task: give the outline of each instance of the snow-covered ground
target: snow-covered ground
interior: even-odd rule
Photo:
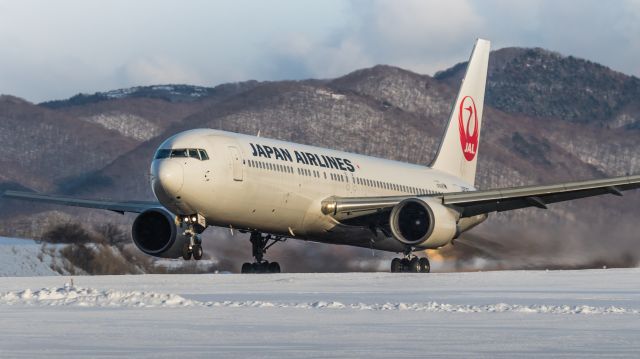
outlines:
[[[55,246],[48,245],[48,249],[43,250],[41,245],[32,240],[0,237],[0,277],[13,276],[29,276],[56,275],[59,273],[51,268],[56,266],[56,262],[60,262],[61,260],[55,251]]]
[[[517,357],[637,357],[640,352],[640,268],[575,271],[517,271],[431,274],[349,273],[342,274],[214,275],[156,275],[73,277],[73,287],[69,276],[47,277],[0,278],[0,357],[113,357],[117,356],[152,357],[201,357],[320,358],[367,357],[371,358],[408,357],[512,358]]]

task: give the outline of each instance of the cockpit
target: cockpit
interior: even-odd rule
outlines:
[[[183,148],[181,149],[159,149],[156,153],[154,159],[177,158],[185,158],[189,157],[204,161],[210,159],[205,149],[187,149]]]

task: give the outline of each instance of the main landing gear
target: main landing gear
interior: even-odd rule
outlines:
[[[429,260],[425,257],[420,258],[411,254],[413,249],[409,246],[404,252],[404,258],[394,258],[391,262],[391,272],[394,273],[404,272],[407,273],[430,273],[430,265]]]
[[[276,262],[269,262],[263,259],[267,249],[274,245],[275,243],[286,240],[280,237],[269,235],[264,235],[258,232],[252,232],[250,238],[252,246],[252,253],[255,259],[255,263],[244,263],[241,269],[241,273],[281,273],[280,265]]]

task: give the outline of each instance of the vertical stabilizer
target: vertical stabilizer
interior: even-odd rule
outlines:
[[[471,54],[467,69],[451,113],[441,144],[431,167],[461,178],[470,184],[474,186],[478,154],[487,74],[490,49],[490,44],[488,40],[478,39]]]

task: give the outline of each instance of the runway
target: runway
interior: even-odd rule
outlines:
[[[428,274],[399,274],[377,273],[248,275],[223,274],[211,275],[156,275],[73,277],[73,286],[70,277],[0,277],[0,351],[2,358],[25,357],[110,357],[128,354],[137,357],[259,357],[263,358],[426,357],[562,357],[637,357],[640,347],[640,268],[574,271],[516,271]]]

